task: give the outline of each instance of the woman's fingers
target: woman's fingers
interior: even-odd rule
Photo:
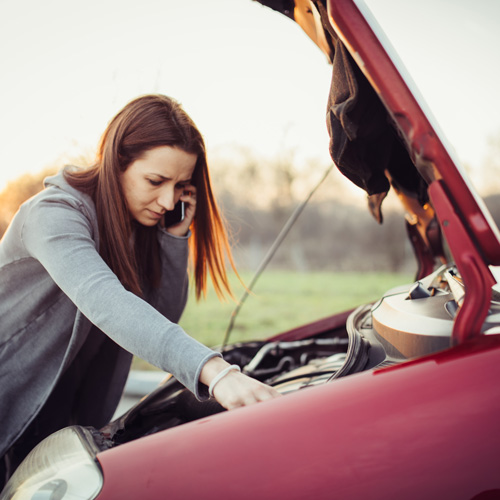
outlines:
[[[281,396],[275,389],[236,370],[224,360],[220,357],[213,357],[206,362],[201,371],[200,376],[200,381],[211,388],[213,395],[219,404],[228,410],[272,399]]]
[[[276,390],[252,378],[238,372],[230,372],[218,382],[214,389],[213,393],[216,400],[224,407],[228,410],[261,402],[281,396]]]
[[[190,216],[192,222],[192,219],[196,210],[196,187],[192,185],[188,185],[184,187],[184,191],[180,198],[185,204],[186,217]]]
[[[195,186],[191,185],[185,186],[183,194],[179,197],[180,201],[184,202],[184,219],[179,223],[169,227],[167,230],[170,233],[176,236],[182,236],[186,235],[193,220],[196,212],[196,190]]]

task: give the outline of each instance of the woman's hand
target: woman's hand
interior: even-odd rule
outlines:
[[[180,222],[174,225],[167,227],[166,231],[175,236],[185,236],[188,232],[191,224],[194,218],[196,211],[196,187],[192,185],[188,185],[184,187],[183,193],[178,200],[185,202],[184,219]]]
[[[275,398],[282,395],[271,387],[243,374],[238,371],[231,370],[218,381],[213,390],[213,394],[218,403],[228,410]],[[208,386],[218,373],[230,366],[228,363],[221,358],[212,358],[206,363],[201,372],[200,381]]]

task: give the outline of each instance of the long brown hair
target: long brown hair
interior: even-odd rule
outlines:
[[[147,151],[160,146],[170,146],[198,156],[192,180],[197,190],[197,211],[191,227],[192,235],[189,242],[194,274],[196,298],[206,294],[207,274],[209,274],[216,292],[220,297],[226,292],[231,293],[226,271],[225,258],[234,267],[224,221],[218,207],[212,191],[206,156],[204,140],[194,123],[176,100],[163,95],[146,95],[131,101],[111,120],[100,141],[96,164],[85,170],[65,171],[66,180],[75,188],[90,195],[95,202],[98,220],[100,244],[99,253],[125,287],[137,295],[144,295],[145,287],[158,286],[161,268],[156,226],[148,227],[132,223],[121,186],[120,176],[130,164],[141,157]],[[133,233],[135,244],[132,251],[130,243]]]

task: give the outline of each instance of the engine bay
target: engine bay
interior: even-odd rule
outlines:
[[[232,364],[239,365],[244,373],[274,387],[284,394],[331,382],[339,378],[362,371],[381,368],[429,354],[449,347],[454,318],[463,299],[464,289],[455,268],[444,266],[425,279],[390,290],[378,302],[359,307],[347,316],[347,321],[333,326],[319,322],[317,328],[304,330],[304,338],[297,338],[297,332],[293,335],[282,334],[273,340],[238,343],[226,347],[221,351],[225,360]],[[100,430],[101,440],[109,448],[150,434],[224,411],[215,400],[200,402],[173,377],[169,378],[123,415]],[[500,302],[492,300],[489,318],[484,327],[485,332],[497,324],[500,311]]]

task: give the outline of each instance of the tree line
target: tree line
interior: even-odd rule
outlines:
[[[271,261],[268,267],[301,271],[371,271],[375,270],[415,272],[415,260],[406,233],[403,213],[388,202],[384,212],[384,222],[380,226],[371,216],[366,205],[364,193],[360,190],[349,192],[347,197],[346,180],[334,169],[305,208]],[[250,270],[256,269],[290,215],[320,177],[325,166],[309,165],[298,168],[292,158],[264,160],[256,159],[246,151],[243,161],[216,159],[212,164],[212,178],[215,190],[234,242],[234,255],[238,268]],[[58,168],[49,168],[37,174],[26,174],[9,183],[0,194],[0,236],[4,233],[9,222],[21,203],[41,190],[43,178],[56,172]],[[496,221],[500,221],[500,195],[491,195],[484,200]]]

